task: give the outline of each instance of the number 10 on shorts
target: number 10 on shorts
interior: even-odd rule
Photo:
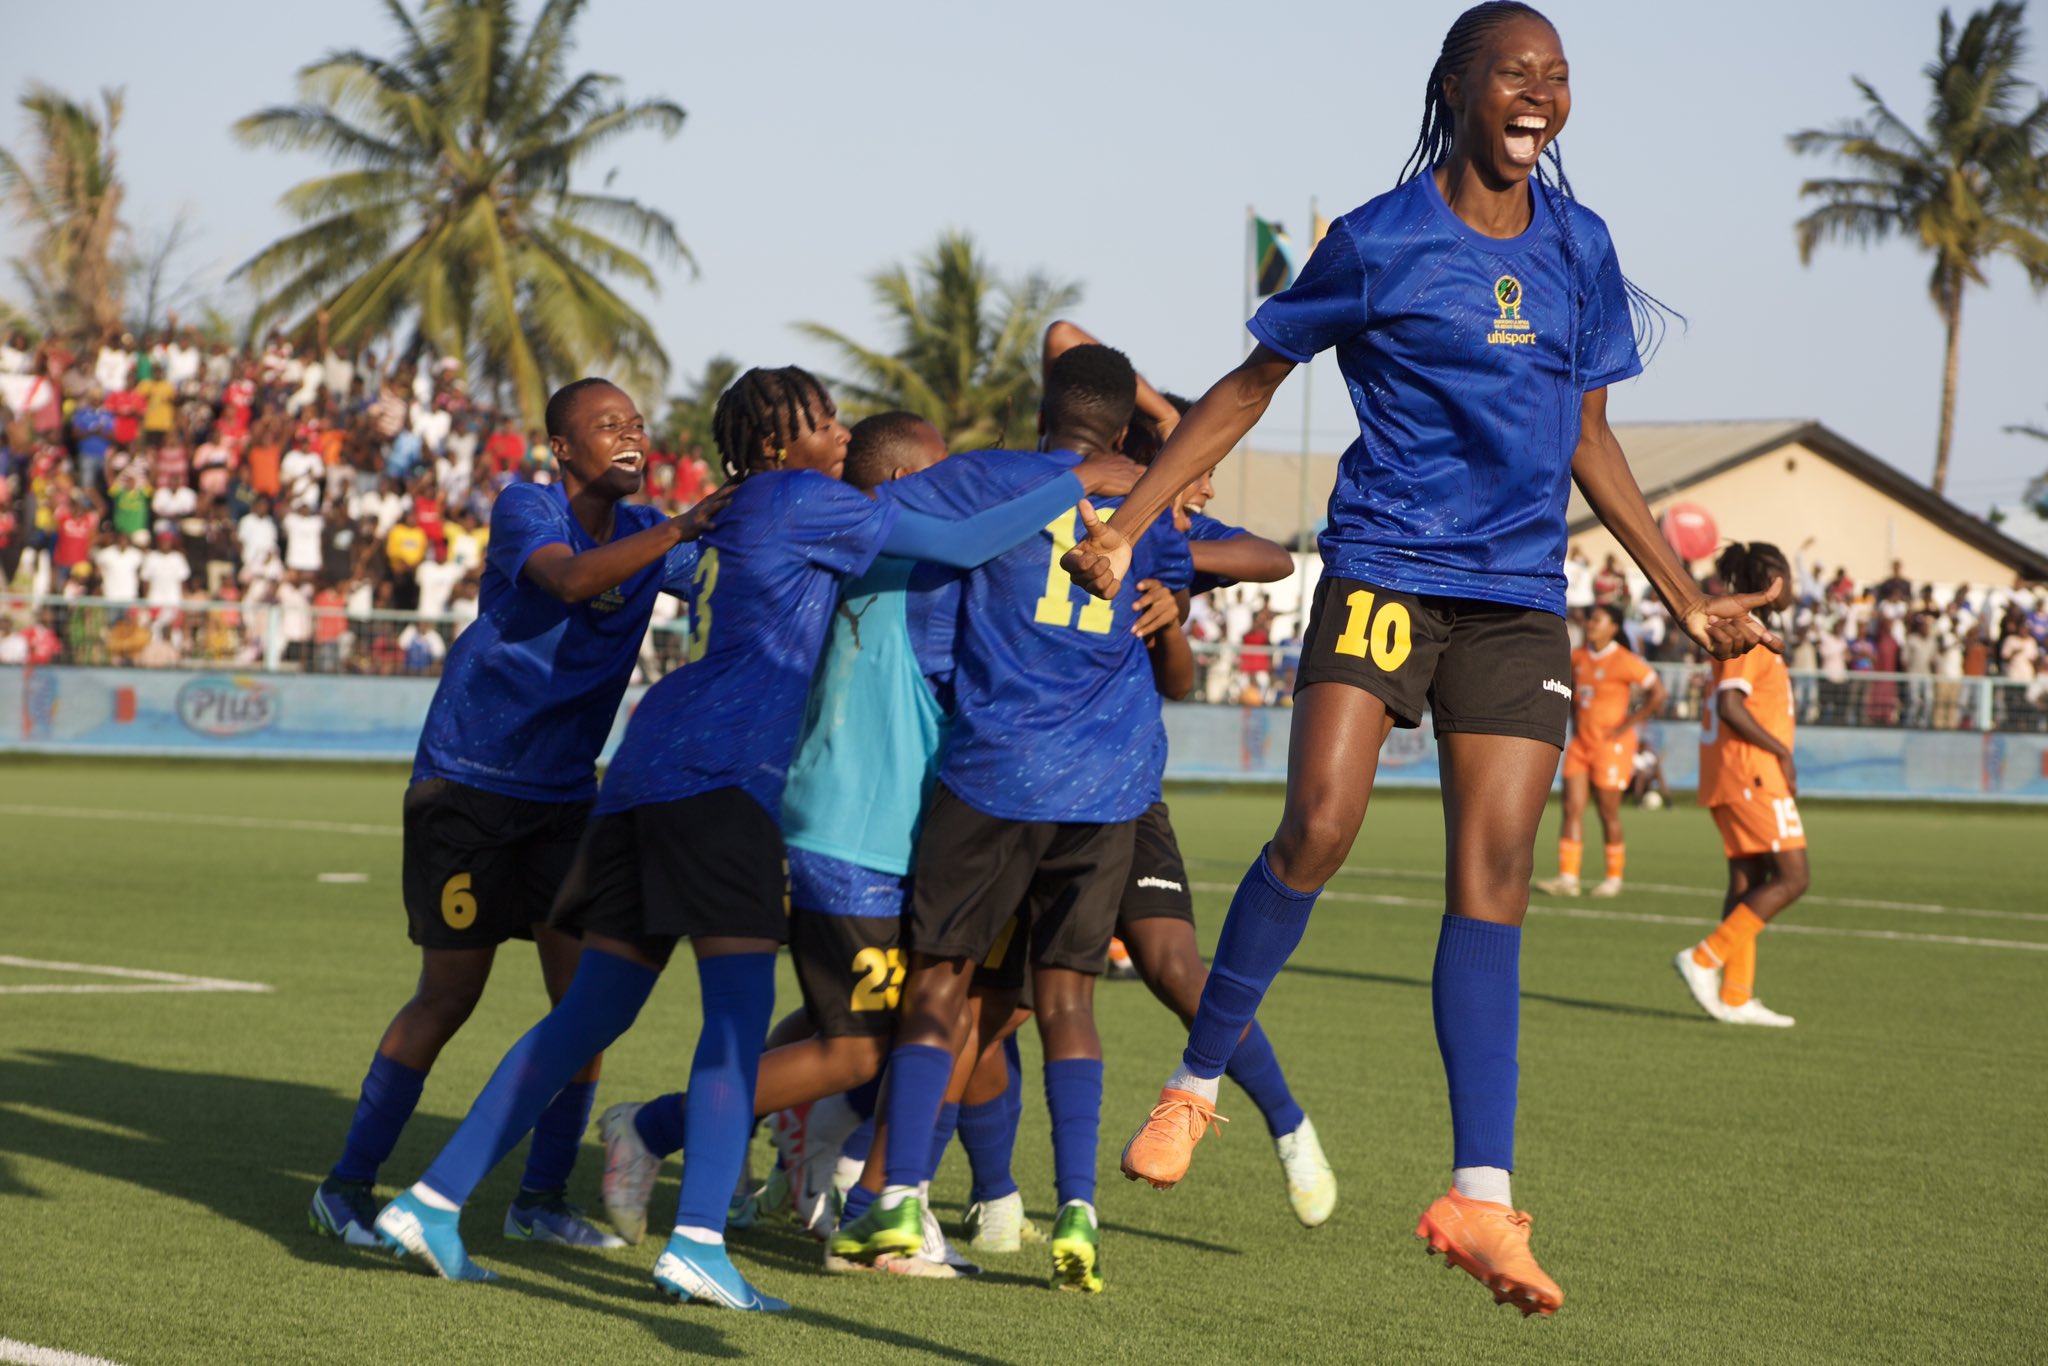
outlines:
[[[1348,610],[1345,628],[1332,647],[1337,654],[1370,659],[1381,671],[1391,673],[1407,660],[1412,650],[1412,621],[1407,607],[1401,602],[1391,601],[1379,606],[1375,613],[1376,593],[1360,588],[1351,592],[1346,599]]]

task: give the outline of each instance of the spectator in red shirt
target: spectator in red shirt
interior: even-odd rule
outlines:
[[[485,445],[485,453],[490,462],[490,473],[494,476],[502,476],[516,471],[524,460],[526,452],[526,442],[518,431],[514,420],[508,417],[501,420]]]
[[[1615,556],[1610,553],[1606,558],[1602,567],[1593,577],[1593,587],[1596,604],[1616,604],[1625,603],[1627,598],[1627,583]]]
[[[147,408],[147,400],[144,394],[132,388],[109,393],[104,407],[115,416],[113,439],[117,446],[132,447],[137,443],[141,432],[142,420]]]
[[[74,566],[89,562],[100,518],[97,508],[84,497],[74,496],[68,505],[59,513],[56,525],[56,543],[51,556],[51,562],[61,579],[69,575]]]

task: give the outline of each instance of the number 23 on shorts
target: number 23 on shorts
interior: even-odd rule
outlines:
[[[1399,601],[1388,601],[1375,607],[1377,596],[1372,590],[1356,589],[1346,596],[1348,611],[1344,628],[1332,648],[1335,653],[1369,660],[1382,671],[1390,673],[1398,669],[1412,653],[1412,620],[1407,606]]]
[[[900,949],[869,946],[861,949],[852,959],[852,967],[857,979],[850,1000],[850,1009],[855,1012],[886,1010],[892,1011],[897,1008],[906,970]]]

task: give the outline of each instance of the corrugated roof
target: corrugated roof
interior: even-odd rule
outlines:
[[[1612,424],[1647,501],[1656,502],[1661,496],[1716,469],[1781,445],[1816,422],[1812,419],[1785,419],[1709,422],[1653,422]],[[1575,527],[1593,515],[1582,494],[1574,487],[1567,510],[1567,523]]]

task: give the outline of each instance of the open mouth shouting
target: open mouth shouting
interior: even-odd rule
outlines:
[[[636,450],[626,450],[613,456],[610,463],[615,468],[624,468],[636,473],[642,470],[645,460],[644,452]]]
[[[1534,166],[1546,140],[1550,121],[1545,116],[1534,114],[1521,114],[1510,120],[1506,130],[1506,150],[1509,161],[1518,166]]]

